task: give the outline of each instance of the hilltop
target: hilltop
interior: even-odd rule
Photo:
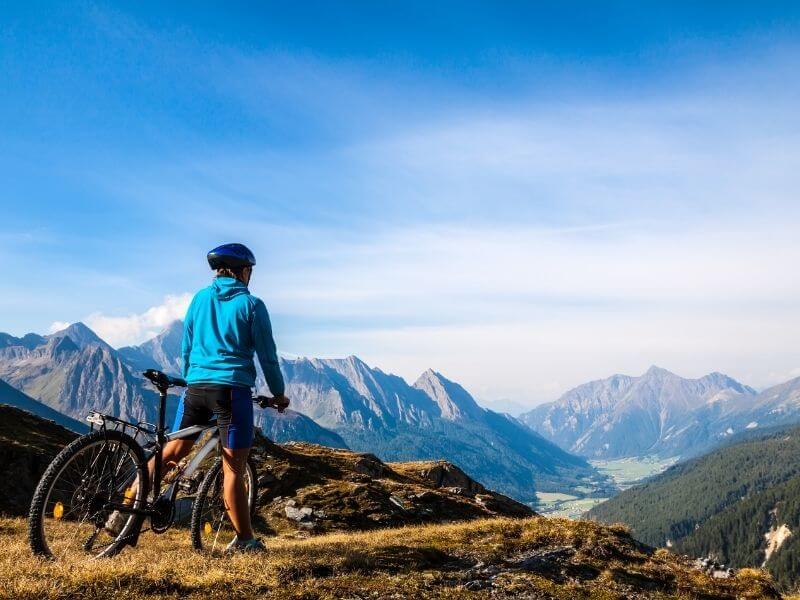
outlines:
[[[468,476],[458,467],[445,461],[431,461],[385,464],[373,455],[303,443],[273,444],[262,438],[255,443],[255,455],[259,478],[258,514],[261,519],[260,525],[265,531],[278,532],[296,531],[321,532],[337,530],[370,529],[416,523],[466,520],[490,516],[528,517],[534,514],[529,507],[488,489]]]

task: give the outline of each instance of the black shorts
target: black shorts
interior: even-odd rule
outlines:
[[[234,449],[248,448],[252,446],[254,432],[252,395],[250,388],[245,387],[210,384],[195,384],[189,386],[179,402],[172,431],[198,425],[207,425],[212,418],[216,417],[222,443],[225,448]]]

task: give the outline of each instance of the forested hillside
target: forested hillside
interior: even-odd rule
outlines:
[[[590,511],[589,517],[604,522],[621,522],[630,525],[639,540],[654,546],[670,546],[679,552],[697,556],[711,556],[719,561],[736,567],[764,565],[780,583],[786,586],[795,585],[800,579],[800,537],[796,534],[800,526],[800,427],[775,431],[758,439],[747,439],[672,468],[642,485],[629,490]]]

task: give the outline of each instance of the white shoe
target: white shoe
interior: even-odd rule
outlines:
[[[266,548],[259,538],[253,538],[249,540],[240,542],[237,536],[229,543],[225,550],[225,554],[244,553],[261,553],[266,552]]]
[[[123,513],[118,510],[114,510],[109,516],[103,528],[111,535],[115,537],[119,536],[126,524],[129,518],[129,515]]]

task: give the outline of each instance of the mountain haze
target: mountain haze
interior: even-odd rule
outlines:
[[[134,370],[141,371],[152,368],[158,369],[172,375],[180,375],[182,370],[181,346],[183,334],[183,322],[174,320],[168,327],[153,338],[137,346],[127,346],[118,349],[119,356]]]
[[[272,409],[260,409],[256,407],[254,417],[255,424],[268,438],[278,443],[284,443],[294,441],[302,441],[333,448],[347,449],[348,447],[344,440],[336,433],[319,425],[314,421],[301,413],[288,409],[282,414]]]

